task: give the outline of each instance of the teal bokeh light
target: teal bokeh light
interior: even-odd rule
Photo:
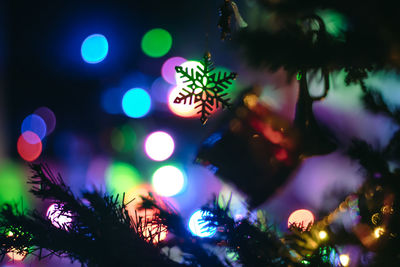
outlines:
[[[139,118],[143,117],[150,111],[151,105],[151,98],[149,94],[143,89],[139,88],[135,88],[128,90],[124,95],[122,101],[122,106],[124,113],[128,116],[132,118]]]
[[[90,64],[94,64],[99,63],[105,59],[108,53],[109,45],[108,47],[108,42],[105,36],[100,34],[93,34],[89,36],[83,41],[81,48],[81,55],[84,61]]]

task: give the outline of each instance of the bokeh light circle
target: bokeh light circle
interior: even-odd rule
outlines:
[[[168,53],[171,48],[172,44],[172,38],[169,32],[165,30],[160,28],[156,28],[149,31],[144,35],[141,42],[141,46],[144,53],[148,56],[158,58],[156,57],[161,57]]]
[[[46,213],[46,217],[50,220],[53,225],[58,228],[69,229],[67,228],[71,225],[72,219],[72,214],[69,212],[63,212],[63,210],[61,204],[56,203],[52,203],[48,208]]]
[[[139,118],[143,117],[150,111],[151,105],[151,98],[149,94],[143,89],[139,88],[135,88],[128,90],[124,95],[122,101],[122,106],[124,113],[128,116],[132,118]]]
[[[173,196],[181,192],[183,188],[185,183],[185,179],[183,174],[181,170],[180,170],[174,166],[170,165],[165,166],[161,167],[155,171],[152,177],[152,185],[154,189],[159,195],[167,197]]]
[[[122,107],[121,105],[124,93],[124,90],[119,88],[110,88],[105,90],[104,90],[101,95],[101,105],[104,111],[110,114],[119,114],[123,113]]]
[[[148,156],[152,159],[156,161],[163,161],[167,159],[171,156],[173,152],[175,147],[173,138],[168,134],[168,133],[160,131],[159,131],[151,133],[146,139],[145,142],[145,151]]]
[[[54,131],[56,124],[56,117],[53,111],[50,109],[46,107],[40,107],[34,111],[34,115],[35,114],[39,116],[44,120],[46,127],[46,136],[50,134]]]
[[[25,160],[30,162],[36,160],[40,155],[42,151],[42,143],[38,135],[35,133],[31,131],[27,131],[20,135],[18,139],[17,144],[17,150],[20,156]],[[30,139],[30,142],[26,141]]]
[[[104,60],[107,56],[109,47],[108,42],[105,36],[101,34],[93,34],[89,36],[83,41],[81,48],[81,55],[84,61],[90,64],[95,64],[100,62]]]
[[[141,182],[141,178],[140,174],[136,168],[131,165],[127,163],[121,162],[114,162],[109,165],[106,171],[105,178],[106,176],[106,187],[108,192],[112,194],[120,194],[122,197],[122,194],[128,191],[132,188],[140,184]]]
[[[23,121],[21,127],[21,134],[28,131],[35,133],[39,138],[39,141],[43,139],[46,135],[46,124],[44,120],[39,116],[35,114],[31,114],[26,117]],[[24,135],[26,142],[31,143],[29,144],[34,144],[38,142],[37,138],[31,135]]]
[[[185,58],[179,57],[171,57],[163,63],[161,71],[162,76],[165,81],[171,84],[176,84],[175,76],[176,72],[175,67],[178,66],[179,66],[187,61]]]
[[[200,114],[197,114],[197,110],[195,108],[196,105],[192,102],[192,104],[186,103],[175,103],[174,101],[179,94],[182,90],[182,88],[180,87],[174,87],[170,92],[169,96],[168,97],[168,107],[172,113],[180,117],[187,118],[191,118],[200,117]]]
[[[290,229],[290,226],[294,224],[295,225],[302,228],[304,230],[306,229],[308,225],[312,225],[314,222],[314,216],[312,212],[308,210],[304,209],[300,209],[291,213],[288,219],[288,226]]]
[[[163,104],[168,103],[168,99],[171,88],[172,90],[172,85],[166,82],[162,77],[157,77],[159,78],[155,79],[151,85],[151,95],[152,99],[158,101],[156,102],[165,103]],[[159,107],[163,106],[165,105],[159,105]]]
[[[196,210],[192,215],[189,220],[189,228],[191,232],[195,235],[203,238],[206,237],[211,237],[215,235],[216,231],[216,227],[212,227],[206,226],[207,222],[204,221],[204,216],[205,218],[208,214],[208,213],[201,210]]]

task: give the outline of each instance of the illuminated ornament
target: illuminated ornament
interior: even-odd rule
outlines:
[[[35,137],[28,135],[25,136],[25,140],[29,143],[31,144],[35,144],[39,142],[41,140],[46,136],[46,124],[44,120],[39,116],[35,114],[31,114],[24,119],[21,126],[21,134],[22,134],[28,131],[35,133],[39,138],[39,141]]]
[[[339,258],[341,265],[345,267],[349,265],[350,259],[348,255],[346,254],[341,254],[339,257]]]
[[[17,150],[20,156],[25,160],[31,162],[37,159],[40,155],[42,151],[42,143],[38,135],[33,132],[29,131],[25,131],[19,138],[17,142]]]
[[[131,165],[127,163],[119,162],[115,162],[110,164],[107,169],[105,174],[106,180],[106,185],[107,191],[111,194],[119,194],[122,196],[123,193],[129,191],[130,189],[135,187],[141,183],[141,177],[137,169]]]
[[[306,230],[308,226],[313,224],[314,222],[314,216],[312,212],[308,210],[304,209],[300,209],[291,213],[288,220],[288,227],[290,228],[292,225],[301,228],[302,230]]]
[[[122,102],[122,106],[124,113],[128,116],[132,118],[139,118],[143,117],[150,111],[151,105],[151,98],[149,94],[143,89],[139,88],[133,88],[126,92],[123,97]]]
[[[170,84],[176,85],[175,72],[175,67],[187,62],[187,60],[181,57],[172,57],[165,61],[163,65],[162,64],[161,74],[164,80]]]
[[[167,133],[160,131],[158,131],[153,133],[148,136],[145,142],[145,150],[148,156],[152,159],[156,161],[163,161],[169,158],[172,154],[174,150],[174,141],[172,137]]]
[[[46,128],[46,136],[50,134],[54,131],[56,124],[56,117],[53,111],[50,109],[46,107],[40,107],[34,111],[34,114],[40,116],[43,120],[45,122]]]
[[[384,228],[380,227],[376,227],[378,228],[375,228],[374,232],[374,236],[377,238],[378,238],[384,234]]]
[[[217,229],[214,227],[207,226],[208,223],[203,219],[210,214],[201,210],[197,210],[197,211],[193,213],[189,220],[189,228],[192,233],[193,234],[200,237],[204,238],[205,237],[211,237],[215,235]]]
[[[168,53],[171,48],[172,44],[172,38],[168,31],[165,30],[160,28],[156,28],[149,31],[144,35],[141,42],[141,46],[143,51],[147,56],[156,58],[161,57]]]
[[[105,36],[100,34],[93,34],[89,36],[83,41],[81,48],[81,55],[84,61],[90,64],[94,64],[99,63],[105,59],[108,53],[109,45],[108,47],[108,42]]]
[[[55,204],[50,205],[48,209],[47,208],[46,216],[51,222],[55,227],[60,228],[67,230],[70,226],[72,221],[72,214],[69,212],[64,212],[61,205],[57,203],[53,203]]]
[[[327,232],[323,230],[319,232],[319,237],[321,240],[325,240],[328,236]]]
[[[171,165],[167,165],[160,168],[156,170],[152,177],[152,184],[154,189],[159,195],[168,197],[173,196],[179,193],[183,188],[185,180],[183,173],[177,168]]]
[[[198,114],[200,114],[200,121],[204,124],[213,110],[221,106],[223,108],[230,107],[229,98],[224,98],[227,94],[225,90],[228,88],[228,85],[232,85],[232,81],[236,79],[237,74],[233,72],[229,73],[213,73],[214,67],[210,59],[211,57],[209,53],[206,53],[200,63],[201,66],[197,66],[197,68],[192,68],[180,66],[175,67],[178,77],[177,84],[182,86],[182,92],[175,98],[174,103],[183,104],[194,104]]]

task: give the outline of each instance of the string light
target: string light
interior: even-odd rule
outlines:
[[[189,220],[189,228],[191,232],[195,235],[203,238],[204,237],[211,237],[215,235],[216,231],[216,227],[208,227],[206,224],[208,223],[204,221],[204,219],[209,213],[205,212],[201,210],[196,210],[192,215]]]
[[[377,238],[378,238],[384,234],[384,228],[380,227],[376,227],[378,228],[375,228],[374,232],[374,236]]]
[[[321,240],[325,240],[328,236],[327,232],[323,230],[319,232],[319,237]]]
[[[300,227],[305,231],[308,225],[312,225],[314,222],[314,216],[312,212],[308,210],[304,209],[300,209],[291,213],[288,220],[288,228],[289,228],[293,225]]]
[[[345,267],[349,265],[350,259],[348,255],[346,254],[341,254],[339,257],[339,258],[341,265]]]
[[[72,221],[72,214],[68,212],[63,212],[62,206],[59,205],[61,204],[55,203],[51,205],[50,205],[46,213],[46,216],[51,222],[55,227],[60,228],[67,230],[70,225]]]

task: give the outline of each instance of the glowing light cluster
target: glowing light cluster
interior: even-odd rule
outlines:
[[[203,220],[209,213],[204,212],[201,210],[196,210],[192,215],[189,220],[189,228],[191,232],[195,235],[203,238],[206,237],[211,237],[215,235],[216,231],[216,227],[211,227],[207,226],[207,222]]]
[[[185,179],[184,175],[181,170],[171,165],[167,165],[160,168],[155,171],[152,177],[152,184],[154,189],[159,195],[168,197],[173,196],[181,192],[183,188],[185,183]]]
[[[172,44],[172,38],[169,32],[163,29],[159,28],[155,28],[147,32],[143,37],[141,42],[141,46],[143,51],[147,56],[156,58],[161,57],[168,53],[171,48]]]
[[[21,127],[21,134],[28,131],[35,133],[35,135],[39,137],[39,140],[41,140],[45,137],[46,133],[46,124],[44,120],[39,116],[35,114],[31,114],[26,117],[23,121]],[[30,143],[33,144],[37,143],[37,139],[30,135],[26,135],[28,136],[25,136],[25,140]]]
[[[149,94],[148,94],[146,90],[139,88],[134,88],[129,90],[124,94],[124,95],[122,99],[122,107],[124,112],[128,117],[135,118],[139,118],[143,117],[150,111],[151,105],[151,98]]]
[[[291,213],[288,220],[288,227],[292,226],[290,225],[295,225],[302,228],[304,230],[306,229],[308,225],[312,225],[314,222],[314,216],[312,212],[308,210],[304,209],[300,209]]]
[[[151,133],[146,139],[145,142],[145,150],[148,156],[152,159],[156,161],[163,161],[167,159],[171,156],[174,151],[174,147],[175,147],[173,138],[168,134],[168,133],[160,131],[159,131]]]
[[[72,219],[72,214],[69,212],[63,212],[62,206],[58,203],[54,203],[49,206],[46,213],[46,217],[48,218],[55,227],[60,228],[67,230],[70,225],[71,225]]]
[[[107,56],[109,47],[108,42],[105,36],[101,34],[93,34],[84,39],[81,48],[81,55],[84,61],[90,64],[94,64],[102,62],[106,57]]]
[[[54,114],[49,108],[45,107],[39,107],[34,113],[27,116],[23,121],[21,125],[21,134],[17,142],[17,150],[19,154],[24,160],[29,161],[33,161],[37,159],[40,155],[43,149],[42,140],[54,130],[56,123],[56,119]]]

